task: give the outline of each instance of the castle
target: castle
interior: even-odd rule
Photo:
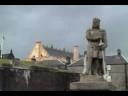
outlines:
[[[51,60],[58,60],[64,63],[68,62],[67,61],[67,57],[71,58],[70,59],[71,63],[78,61],[81,56],[79,52],[79,46],[76,45],[75,47],[74,45],[73,52],[67,52],[65,49],[65,48],[61,50],[62,49],[57,49],[52,47],[54,46],[48,47],[44,45],[43,45],[41,41],[37,41],[34,46],[32,50],[26,59],[26,61],[32,61],[34,58],[36,61]]]

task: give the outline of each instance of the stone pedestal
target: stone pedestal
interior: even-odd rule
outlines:
[[[111,91],[109,90],[114,90],[114,88],[111,84],[111,83],[106,82],[102,77],[93,75],[81,75],[80,80],[79,82],[72,82],[70,85],[70,90],[82,90],[80,91],[89,90],[106,90]]]

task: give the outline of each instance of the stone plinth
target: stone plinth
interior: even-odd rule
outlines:
[[[112,90],[113,90],[114,87],[109,83],[105,81],[102,77],[98,76],[88,75],[81,75],[80,80],[79,82],[72,82],[70,85],[70,90],[109,90],[107,91]]]

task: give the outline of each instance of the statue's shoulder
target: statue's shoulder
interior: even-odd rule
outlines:
[[[87,29],[86,33],[87,32],[91,32],[93,30],[91,29]]]
[[[106,30],[104,29],[100,29],[101,32],[106,32]]]
[[[104,36],[106,35],[106,30],[102,29],[100,29],[101,34]]]

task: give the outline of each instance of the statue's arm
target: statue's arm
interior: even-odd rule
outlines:
[[[107,35],[105,30],[104,29],[103,36],[103,40],[104,44],[103,47],[104,49],[107,48]]]
[[[90,31],[92,30],[87,30],[86,33],[86,39],[88,40],[92,40],[92,38],[90,34]]]

